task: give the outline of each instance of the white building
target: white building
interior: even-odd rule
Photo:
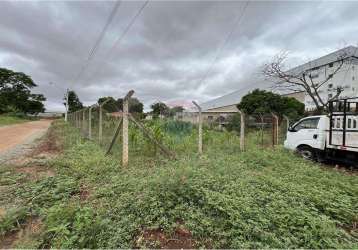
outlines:
[[[351,97],[358,97],[358,47],[350,46],[334,52],[291,69],[289,72],[295,72],[295,74],[301,74],[303,73],[310,74],[312,79],[313,83],[320,83],[331,77],[327,82],[322,85],[318,92],[323,101],[325,102],[334,97],[337,93],[337,88],[342,88],[343,91],[338,98]],[[316,107],[311,97],[306,93],[304,102],[306,110],[310,111],[315,109]],[[339,70],[334,75],[334,73],[342,63],[343,59],[343,64]]]
[[[328,78],[331,74],[334,74],[318,91],[324,102],[335,96],[338,87],[342,87],[343,91],[338,98],[351,97],[358,97],[358,47],[350,46],[334,52],[291,69],[287,71],[296,74],[294,75],[299,75],[303,73],[310,74],[313,82],[321,82]],[[243,90],[238,90],[228,94],[201,104],[200,105],[203,111],[203,119],[208,122],[218,120],[216,119],[224,118],[238,112],[236,106],[246,94],[256,88],[267,89],[272,86],[272,82],[260,82],[259,84],[250,88]],[[297,92],[280,91],[279,93],[284,96],[292,97],[305,104],[305,109],[309,111],[316,109],[314,103],[309,95],[301,89],[297,89]],[[194,108],[181,114],[179,119],[195,122],[197,119],[196,114],[197,110]],[[343,59],[343,65],[337,73],[335,74],[334,73],[341,63]]]

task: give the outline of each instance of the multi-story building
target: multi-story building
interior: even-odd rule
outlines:
[[[318,93],[324,102],[329,100],[336,96],[338,88],[342,90],[342,92],[339,96],[339,98],[352,97],[358,97],[358,47],[350,46],[334,52],[291,69],[290,72],[295,72],[295,74],[305,73],[310,75],[313,83],[319,83],[326,82],[319,88]],[[309,111],[316,109],[316,107],[311,97],[306,92],[304,100],[305,109]]]
[[[318,91],[320,96],[325,102],[335,96],[339,87],[344,91],[340,94],[339,98],[352,97],[358,97],[358,47],[351,46],[347,47],[293,68],[287,71],[298,75],[303,73],[310,74],[313,82],[322,82],[329,78]],[[229,116],[238,112],[236,105],[240,102],[242,97],[255,88],[254,87],[245,91],[239,90],[201,104],[203,111],[203,117],[204,121],[208,122]],[[305,110],[310,111],[317,109],[311,97],[302,89],[297,89],[297,91],[292,93],[289,92],[281,93],[283,96],[292,97],[305,104]],[[197,120],[196,110],[195,108],[180,115],[180,119],[196,122]],[[273,83],[267,83],[268,86]]]

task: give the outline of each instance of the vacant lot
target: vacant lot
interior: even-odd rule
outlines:
[[[120,168],[120,154],[115,150],[113,155],[106,157],[102,148],[90,141],[82,139],[76,129],[57,121],[49,131],[48,138],[25,160],[16,165],[1,166],[0,197],[0,233],[4,247],[51,248],[129,248],[133,247],[168,248],[193,248],[197,247],[226,248],[358,248],[357,216],[358,212],[358,181],[355,175],[323,167],[303,160],[280,148],[274,150],[251,148],[244,152],[239,152],[238,139],[234,134],[205,131],[205,154],[200,157],[196,154],[196,134],[160,135],[160,124],[153,128],[159,138],[177,152],[178,160],[174,161],[162,157],[136,133],[132,131],[131,141],[137,145],[130,155],[130,163],[127,169]]]

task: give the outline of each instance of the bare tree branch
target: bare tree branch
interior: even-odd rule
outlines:
[[[315,105],[317,110],[323,109],[327,109],[328,102],[339,97],[343,90],[342,88],[337,88],[337,92],[335,96],[331,98],[326,101],[321,95],[320,88],[329,82],[330,79],[340,71],[343,67],[345,59],[347,55],[346,51],[340,51],[340,53],[335,61],[335,63],[339,62],[339,64],[332,73],[320,81],[315,81],[312,76],[312,72],[316,69],[312,67],[314,66],[311,61],[309,63],[310,67],[305,69],[300,69],[299,67],[289,70],[285,70],[285,64],[287,57],[287,52],[282,52],[275,56],[272,61],[264,65],[262,72],[265,77],[274,81],[273,89],[280,90],[286,90],[294,92],[301,91],[305,91],[307,95],[309,95]]]

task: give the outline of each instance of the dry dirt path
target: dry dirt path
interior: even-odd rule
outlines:
[[[27,147],[36,140],[44,135],[49,127],[52,121],[50,120],[39,120],[41,121],[36,121],[6,126],[0,127],[0,163],[3,163],[13,158],[17,157],[22,156]]]

